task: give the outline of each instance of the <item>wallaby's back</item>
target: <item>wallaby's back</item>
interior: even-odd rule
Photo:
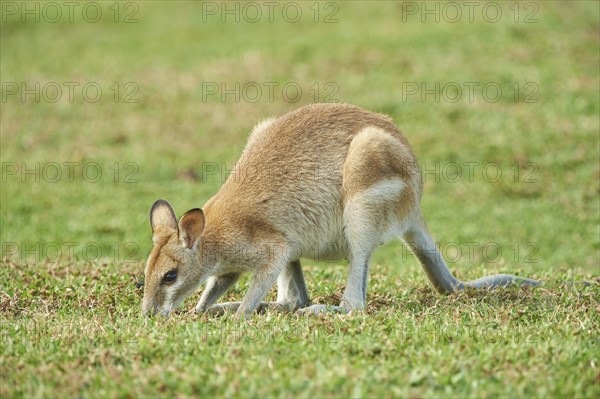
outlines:
[[[325,243],[335,241],[341,237],[330,237],[342,229],[341,215],[344,201],[344,166],[350,145],[357,133],[368,127],[376,127],[386,132],[404,148],[411,158],[405,165],[416,168],[416,162],[408,144],[397,128],[388,117],[347,104],[322,103],[307,105],[280,117],[262,122],[254,129],[233,173],[224,184],[218,194],[207,203],[206,208],[209,212],[214,205],[220,207],[218,214],[248,219],[256,215],[262,221],[268,220],[272,225],[283,226],[291,235],[294,230],[304,235],[313,235],[315,240]],[[374,184],[379,176],[372,176]],[[418,169],[409,172],[418,174]]]

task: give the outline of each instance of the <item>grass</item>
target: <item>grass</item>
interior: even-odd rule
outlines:
[[[421,21],[421,15],[407,15],[407,3],[339,2],[334,23],[323,23],[332,3],[300,3],[304,16],[293,25],[276,12],[273,22],[222,21],[194,2],[137,2],[136,23],[122,21],[134,8],[123,2],[115,24],[112,3],[99,2],[104,16],[96,23],[86,22],[77,11],[73,21],[39,22],[3,8],[1,28],[1,233],[0,302],[0,396],[7,397],[235,396],[422,397],[596,397],[600,396],[599,180],[599,4],[585,1],[520,3],[519,23],[508,3],[502,3],[503,18],[492,24],[476,13],[472,23],[464,18],[457,23]],[[542,288],[437,295],[428,284],[416,261],[397,241],[386,244],[374,254],[366,312],[349,316],[301,317],[267,312],[241,324],[227,316],[218,319],[190,313],[198,296],[185,301],[184,312],[168,319],[139,317],[142,290],[135,288],[151,245],[148,212],[153,200],[166,197],[180,214],[207,201],[222,185],[224,169],[232,169],[253,123],[310,102],[335,99],[389,114],[406,134],[424,168],[425,190],[422,209],[452,271],[464,280],[502,271],[545,280]],[[312,302],[337,304],[345,283],[345,264],[303,261]],[[97,103],[87,100],[79,88],[93,83],[103,91]],[[248,284],[245,278],[223,299],[240,300]],[[487,100],[482,90],[486,84],[503,89],[497,101]],[[538,5],[535,23],[522,23],[528,4]],[[302,89],[298,102],[281,90],[286,83]],[[39,102],[32,93],[21,98],[21,88],[33,89],[40,87]],[[70,102],[65,82],[79,83]],[[468,84],[477,83],[472,102],[467,96]],[[62,87],[62,96],[52,101],[55,85]],[[251,90],[258,85],[263,91],[255,102]],[[321,13],[314,23],[314,4]],[[268,84],[277,87],[269,99]],[[223,94],[222,84],[235,94]]]

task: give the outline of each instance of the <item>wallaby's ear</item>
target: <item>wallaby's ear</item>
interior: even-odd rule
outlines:
[[[189,249],[193,248],[198,242],[204,230],[205,224],[205,219],[203,211],[198,207],[187,212],[181,217],[179,221],[180,241]]]
[[[150,218],[153,234],[155,231],[156,227],[161,225],[166,226],[174,230],[177,230],[177,220],[174,212],[172,208],[168,202],[159,198],[153,205],[150,212]]]

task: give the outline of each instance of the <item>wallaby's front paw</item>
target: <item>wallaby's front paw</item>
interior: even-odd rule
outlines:
[[[267,312],[286,313],[292,312],[297,308],[293,304],[289,303],[267,302],[262,302],[257,309],[257,313],[262,314]]]
[[[256,308],[253,312],[244,311],[240,308],[238,308],[236,313],[235,313],[234,317],[242,320],[248,318],[252,317],[252,313],[264,314],[268,312],[282,313],[286,313],[291,312],[295,310],[295,306],[292,304],[273,302],[261,302]]]
[[[195,308],[194,312],[197,314],[201,314],[207,312],[208,309],[207,308],[203,306],[197,305]]]
[[[323,305],[315,304],[317,305],[312,305],[298,310],[297,312],[303,315],[307,315],[311,314],[316,315],[328,313],[341,313],[345,314],[349,313],[349,310],[343,307],[337,306],[327,305]]]
[[[238,310],[239,306],[240,306],[240,302],[228,302],[224,303],[216,304],[208,308],[205,312],[211,316],[222,316],[226,313],[232,313]]]

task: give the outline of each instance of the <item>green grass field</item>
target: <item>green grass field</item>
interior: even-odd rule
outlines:
[[[311,397],[600,397],[600,289],[599,4],[594,1],[465,3],[421,2],[206,2],[172,1],[71,3],[1,2],[1,140],[0,397],[132,397],[136,396]],[[183,312],[167,319],[140,317],[142,290],[135,285],[143,276],[144,261],[151,247],[149,208],[158,197],[169,200],[178,214],[204,204],[219,188],[241,151],[254,123],[315,101],[347,102],[390,115],[409,139],[422,166],[425,188],[422,206],[430,228],[453,272],[463,280],[494,273],[510,273],[544,280],[540,288],[438,295],[428,283],[415,258],[397,241],[382,246],[373,257],[367,307],[363,313],[314,317],[269,313],[242,322],[192,313],[200,293],[184,302]],[[305,259],[303,265],[312,302],[338,305],[347,274],[345,262],[316,263]],[[246,277],[223,300],[241,300],[248,285]]]

